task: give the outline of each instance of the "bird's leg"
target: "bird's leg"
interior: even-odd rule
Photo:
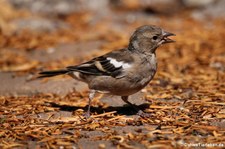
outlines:
[[[128,96],[121,96],[122,100],[126,103],[133,107],[137,112],[137,116],[138,115],[142,117],[149,117],[149,114],[146,113],[140,109],[135,105],[128,101]]]
[[[88,109],[85,114],[84,113],[85,118],[89,118],[90,116],[90,114],[91,102],[95,95],[96,91],[94,90],[90,90],[89,95],[88,105]]]
[[[135,105],[128,101],[128,96],[123,96],[121,97],[123,101],[131,106],[138,112],[141,110]]]

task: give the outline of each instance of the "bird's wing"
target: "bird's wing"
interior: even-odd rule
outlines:
[[[102,56],[95,58],[89,61],[76,66],[70,66],[66,68],[70,71],[77,71],[85,74],[94,75],[104,75],[111,76],[116,78],[120,78],[125,76],[126,75],[124,70],[129,68],[132,65],[126,60],[128,59],[127,56],[125,58],[125,51],[123,50],[117,50],[119,51],[114,51],[106,54]],[[123,56],[124,58],[124,59],[122,58]]]

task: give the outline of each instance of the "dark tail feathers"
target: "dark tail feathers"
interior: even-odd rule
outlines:
[[[54,76],[65,74],[69,72],[69,70],[55,70],[51,71],[46,71],[40,72],[38,77],[37,78],[53,77]]]

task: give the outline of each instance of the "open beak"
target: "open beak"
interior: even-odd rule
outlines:
[[[174,42],[176,41],[169,38],[167,37],[171,36],[175,36],[175,34],[169,32],[163,31],[163,44],[168,43]]]

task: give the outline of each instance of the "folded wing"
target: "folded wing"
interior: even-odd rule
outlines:
[[[104,75],[111,76],[116,78],[120,78],[126,75],[123,72],[123,70],[130,64],[125,63],[121,61],[117,61],[116,59],[109,57],[102,56],[98,57],[80,65],[74,66],[70,66],[66,68],[70,71],[77,71],[85,74],[94,75]]]

